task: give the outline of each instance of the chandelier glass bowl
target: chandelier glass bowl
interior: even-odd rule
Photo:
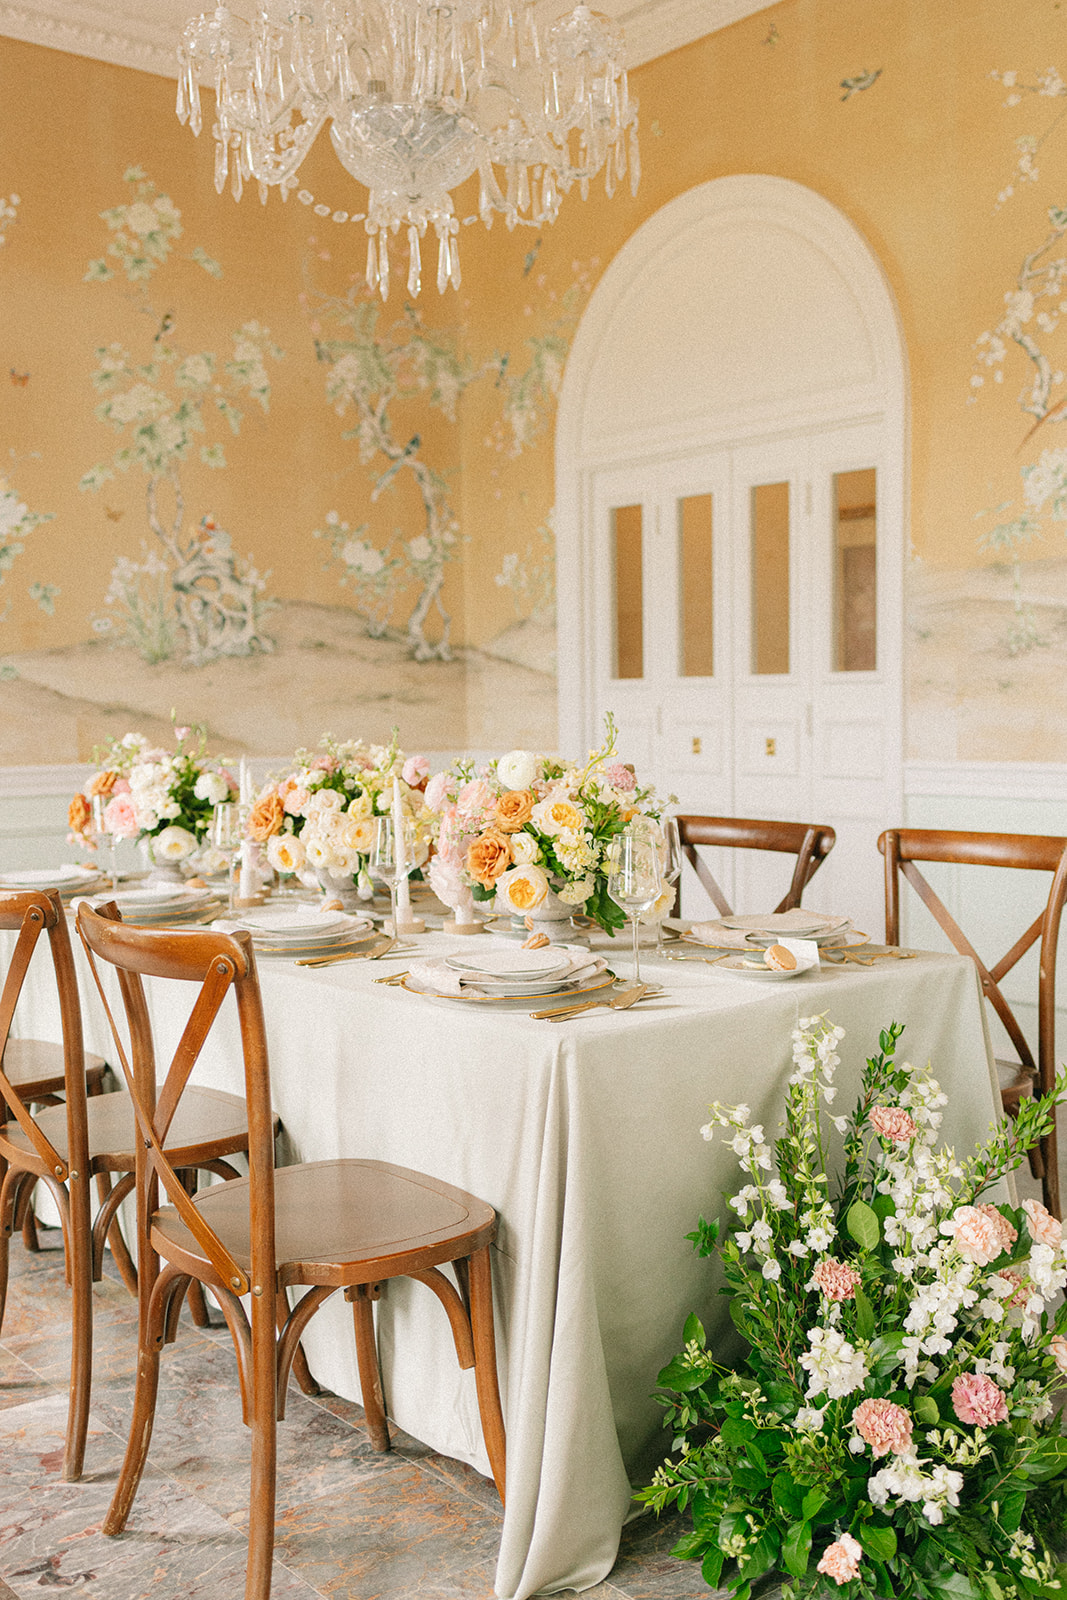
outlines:
[[[367,283],[386,297],[389,285],[389,236],[407,232],[409,295],[421,288],[421,242],[430,228],[438,238],[438,289],[459,285],[458,228],[452,191],[477,172],[479,179],[478,215],[487,227],[499,212],[509,225],[541,226],[555,220],[562,196],[577,184],[583,196],[602,169],[609,196],[628,169],[633,192],[638,182],[637,107],[628,92],[621,31],[583,3],[540,30],[533,0],[273,0],[249,22],[224,5],[187,23],[179,50],[178,117],[201,132],[200,86],[206,82],[216,92],[215,187],[221,192],[229,178],[235,199],[253,179],[263,200],[274,185],[285,195],[297,185],[297,171],[325,123],[340,164],[370,192],[363,220],[368,238]],[[299,7],[275,16],[275,5]]]

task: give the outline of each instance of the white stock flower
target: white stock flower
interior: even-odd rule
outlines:
[[[807,1332],[811,1351],[799,1357],[799,1363],[810,1375],[805,1397],[812,1399],[825,1394],[829,1400],[842,1398],[853,1392],[865,1382],[868,1375],[867,1359],[835,1328],[814,1327]]]

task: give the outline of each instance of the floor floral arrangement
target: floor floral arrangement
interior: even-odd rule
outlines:
[[[701,1221],[690,1238],[699,1254],[720,1261],[733,1321],[749,1348],[739,1371],[716,1363],[698,1317],[688,1317],[682,1350],[658,1376],[674,1451],[639,1497],[655,1509],[688,1507],[694,1525],[673,1553],[701,1563],[704,1581],[740,1600],[779,1584],[785,1597],[883,1597],[887,1600],[990,1600],[1059,1595],[1067,1570],[1059,1560],[1067,1506],[1067,1445],[1056,1400],[1067,1373],[1067,1256],[1061,1224],[1037,1201],[1014,1206],[982,1199],[1051,1125],[1055,1101],[1067,1088],[1067,1073],[1047,1099],[1024,1101],[1017,1120],[1000,1128],[967,1160],[937,1143],[945,1097],[928,1070],[895,1061],[900,1026],[882,1032],[851,1117],[830,1113],[842,1030],[813,1017],[796,1029],[782,1136],[771,1146],[745,1106],[713,1105],[704,1138],[721,1137],[737,1155],[746,1182],[729,1201],[730,1227]],[[844,1143],[837,1176],[827,1177],[828,1163]]]

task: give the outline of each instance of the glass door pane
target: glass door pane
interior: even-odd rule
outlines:
[[[875,671],[877,663],[876,469],[872,468],[834,474],[834,602],[833,607],[834,671]]]
[[[712,494],[707,493],[680,498],[677,502],[679,609],[679,651],[678,672],[681,677],[711,677],[714,673],[713,513]]]
[[[751,569],[752,583],[751,612],[752,616],[751,671],[755,674],[787,674],[790,669],[790,577],[789,482],[779,482],[754,486],[751,491]]]
[[[641,679],[644,675],[643,617],[643,547],[642,506],[638,504],[613,508],[611,512],[611,546],[614,593],[613,615],[614,623],[614,645],[613,676],[618,679]]]

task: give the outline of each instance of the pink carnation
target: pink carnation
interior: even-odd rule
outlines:
[[[118,838],[132,838],[139,832],[134,806],[128,792],[113,795],[104,812],[104,823],[108,832]]]
[[[412,788],[418,788],[428,776],[430,764],[427,757],[420,755],[409,757],[404,763],[401,775],[404,782]]]
[[[1049,1349],[1058,1370],[1062,1373],[1067,1374],[1067,1338],[1061,1335],[1055,1335],[1050,1339]]]
[[[424,800],[427,807],[434,812],[440,812],[446,802],[449,779],[447,772],[439,772],[429,779],[424,795]]]
[[[819,1262],[813,1270],[813,1279],[826,1299],[832,1301],[842,1301],[854,1298],[856,1288],[861,1280],[861,1275],[854,1268],[833,1259],[828,1259]]]
[[[913,1423],[909,1413],[902,1407],[886,1399],[869,1399],[860,1403],[853,1415],[853,1422],[859,1434],[872,1448],[872,1453],[876,1458],[891,1452],[899,1455],[908,1452],[911,1448]]]
[[[906,1111],[897,1107],[875,1106],[869,1111],[869,1120],[880,1135],[894,1142],[908,1142],[918,1133],[918,1127]]]
[[[1003,1391],[986,1375],[977,1373],[968,1373],[955,1378],[952,1388],[952,1401],[958,1419],[964,1423],[985,1427],[1008,1420],[1008,1412]]]
[[[493,794],[488,784],[482,779],[475,778],[464,785],[459,792],[458,803],[462,809],[468,812],[487,809],[493,802]]]
[[[1034,1241],[1056,1249],[1063,1243],[1063,1226],[1041,1203],[1034,1200],[1026,1200],[1023,1205],[1027,1215],[1028,1229]]]
[[[1017,1231],[1008,1219],[993,1204],[981,1204],[973,1208],[989,1218],[993,1226],[997,1230],[1002,1250],[1006,1250],[1014,1244],[1018,1237]]]
[[[618,791],[628,793],[633,791],[636,787],[636,779],[634,771],[630,766],[617,762],[605,768],[604,776],[609,784]]]
[[[998,1221],[994,1222],[987,1213],[996,1208],[963,1206],[954,1211],[952,1221],[956,1246],[964,1260],[980,1265],[988,1265],[1000,1255],[1004,1248],[1002,1229],[998,1224],[1004,1221],[996,1212]]]
[[[859,1576],[859,1561],[862,1555],[862,1548],[858,1541],[847,1533],[843,1533],[840,1539],[829,1546],[824,1553],[817,1566],[817,1571],[831,1577],[841,1586]]]

